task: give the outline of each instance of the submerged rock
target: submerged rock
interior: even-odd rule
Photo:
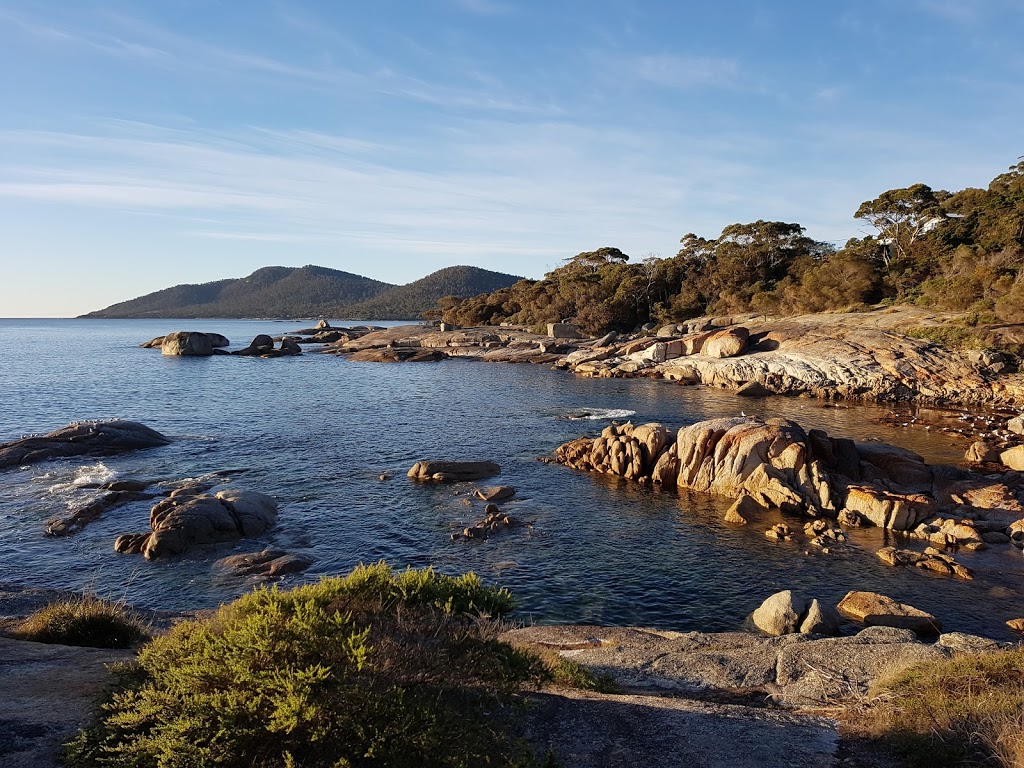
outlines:
[[[0,444],[0,468],[23,465],[56,458],[79,456],[105,456],[138,449],[168,445],[172,440],[139,422],[116,420],[103,422],[91,421],[74,423],[46,435],[29,437],[6,443]]]
[[[222,572],[235,576],[258,580],[272,579],[304,571],[315,561],[311,556],[286,552],[283,550],[267,548],[259,552],[234,555],[219,559],[214,566]]]
[[[407,476],[415,480],[427,482],[459,482],[477,480],[500,474],[500,466],[494,462],[488,461],[419,461],[408,471]]]

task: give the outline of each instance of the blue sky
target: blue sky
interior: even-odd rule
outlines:
[[[175,284],[243,276],[262,266],[318,264],[398,284],[446,266],[464,263],[538,278],[574,253],[610,244],[636,257],[673,254],[687,231],[714,238],[727,223],[772,219],[800,222],[814,238],[842,242],[865,231],[851,216],[862,200],[918,181],[950,190],[983,185],[1024,154],[1024,6],[1022,0],[862,0],[858,2],[705,2],[446,0],[347,2],[168,0],[121,2],[0,0],[0,316],[71,316]]]

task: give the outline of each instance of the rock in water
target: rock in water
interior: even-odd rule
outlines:
[[[154,559],[181,554],[193,545],[210,544],[259,535],[273,526],[276,521],[277,504],[271,497],[254,492],[226,489],[213,496],[193,492],[175,493],[153,506],[150,516],[151,534],[127,534],[117,538],[114,547],[116,551],[129,554],[141,552],[146,559]]]
[[[941,632],[942,626],[940,621],[930,614],[877,593],[860,591],[850,591],[837,606],[841,614],[871,626],[885,626],[911,630],[920,636],[932,636]]]
[[[306,569],[314,562],[313,558],[307,555],[291,553],[276,549],[265,549],[259,552],[234,555],[220,559],[214,564],[217,569],[235,576],[246,577],[259,580],[270,579],[300,572]]]
[[[497,502],[506,500],[513,497],[516,492],[512,487],[504,485],[478,489],[474,492],[474,496],[482,501],[491,502]]]
[[[810,604],[799,626],[799,633],[804,634],[813,634],[831,636],[839,635],[839,618],[835,610],[831,606],[825,605],[814,599]]]
[[[796,632],[800,625],[801,616],[805,613],[807,606],[805,599],[795,594],[790,589],[777,593],[765,600],[752,614],[752,622],[760,631],[773,636],[779,636]]]
[[[987,442],[979,440],[971,444],[965,454],[965,461],[972,463],[1000,462],[1000,451],[995,447]]]
[[[750,519],[766,511],[766,508],[750,496],[743,495],[729,508],[723,520],[727,523],[738,525],[743,525],[748,523]]]
[[[209,337],[205,333],[184,331],[176,331],[164,337],[161,346],[161,353],[166,356],[208,356],[213,355],[213,346]]]
[[[407,476],[415,480],[429,482],[459,482],[476,480],[500,474],[500,466],[494,462],[488,461],[419,461],[408,471]]]
[[[0,468],[23,465],[55,458],[78,456],[105,456],[138,449],[168,445],[172,440],[139,422],[115,420],[107,422],[78,422],[45,435],[25,438],[0,445]]]

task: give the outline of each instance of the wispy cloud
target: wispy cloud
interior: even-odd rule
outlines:
[[[624,63],[624,68],[641,80],[667,88],[686,89],[697,87],[728,87],[734,85],[739,73],[739,65],[735,59],[697,56],[685,56],[673,54],[661,54],[637,57]]]
[[[474,14],[491,16],[496,15],[502,15],[511,13],[515,10],[513,6],[507,3],[496,0],[453,0],[455,6],[460,9]]]

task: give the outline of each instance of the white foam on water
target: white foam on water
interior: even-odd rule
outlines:
[[[117,473],[101,462],[94,464],[80,467],[75,470],[71,477],[50,486],[48,490],[50,494],[61,495],[88,485],[100,484],[112,481],[117,477]]]
[[[572,420],[610,420],[630,417],[636,414],[636,410],[620,409],[577,409],[567,414],[563,417]]]

